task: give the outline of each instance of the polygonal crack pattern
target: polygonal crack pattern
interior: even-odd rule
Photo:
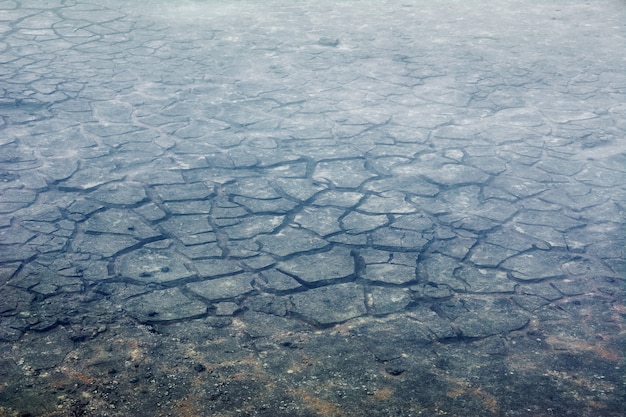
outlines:
[[[458,11],[420,2],[357,5],[271,1],[251,7],[239,3],[159,2],[162,11],[141,10],[137,4],[110,0],[102,3],[12,0],[0,2],[0,49],[3,85],[0,100],[0,298],[0,343],[32,342],[34,333],[55,332],[51,344],[89,340],[115,326],[194,326],[197,322],[238,335],[263,358],[274,337],[322,331],[359,338],[395,379],[406,369],[406,347],[489,341],[522,331],[548,332],[552,348],[559,350],[568,340],[612,358],[612,352],[554,327],[587,312],[604,317],[597,338],[622,332],[625,243],[626,159],[624,98],[626,82],[617,51],[624,50],[624,32],[603,21],[604,38],[593,30],[600,16],[613,20],[610,5],[587,5],[588,10],[521,3],[520,18],[503,9],[458,5]],[[39,356],[27,354],[37,372],[63,364],[70,347]],[[489,395],[463,388],[463,392],[482,401],[489,412],[499,412]],[[594,295],[611,309],[577,308],[585,297]],[[326,402],[311,406],[316,412],[343,415]],[[590,23],[567,27],[566,20],[578,19],[584,13]],[[523,27],[522,21],[533,22],[534,31]]]

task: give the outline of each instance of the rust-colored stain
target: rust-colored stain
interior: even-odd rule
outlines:
[[[131,360],[133,361],[137,361],[143,358],[143,348],[142,350],[138,342],[138,341],[133,339],[134,340],[130,340],[129,347],[129,355]]]
[[[344,336],[348,336],[352,335],[352,330],[367,321],[363,318],[356,318],[345,323],[337,324],[332,327],[332,332],[337,335]],[[318,331],[317,333],[322,333]]]
[[[394,392],[391,388],[386,387],[378,390],[373,394],[373,398],[377,400],[388,400],[393,396]]]
[[[596,378],[585,378],[580,376],[580,375],[567,372],[553,370],[549,370],[544,374],[560,381],[566,381],[585,388],[593,392],[612,391],[616,389],[616,387],[606,381],[600,376]]]
[[[592,352],[607,360],[618,363],[623,363],[623,357],[609,349],[604,343],[593,343],[589,341],[559,336],[550,335],[546,337],[546,342],[551,346],[567,346],[569,350],[581,352]]]
[[[196,396],[191,397],[187,396],[176,402],[176,403],[172,409],[175,415],[179,417],[196,417],[202,415],[204,409],[199,404],[199,400]]]
[[[290,390],[290,392],[295,398],[299,398],[303,403],[304,406],[321,416],[328,417],[343,417],[347,415],[341,408],[339,405],[314,396],[304,389],[300,389]]]
[[[622,304],[615,303],[616,304],[613,304],[614,311],[615,309],[618,313],[626,315],[626,305]]]
[[[454,399],[464,394],[468,394],[472,396],[477,397],[484,406],[492,413],[497,413],[499,408],[496,398],[490,394],[486,393],[479,388],[470,386],[469,382],[458,378],[449,378],[451,382],[456,384],[459,386],[457,388],[453,389],[447,393],[447,396]]]
[[[259,373],[245,372],[237,372],[227,376],[225,379],[229,381],[264,381],[267,379],[265,375]]]
[[[92,376],[80,371],[77,371],[68,367],[64,367],[60,368],[61,372],[71,379],[79,382],[86,385],[91,385],[95,383],[95,378]],[[56,384],[63,384],[63,381],[57,379]]]

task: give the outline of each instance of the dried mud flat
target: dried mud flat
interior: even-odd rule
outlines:
[[[135,2],[7,1],[0,1],[0,413],[4,416],[551,416],[622,416],[626,412],[624,358],[625,335],[626,77],[621,50],[626,49],[625,6],[618,1],[537,3],[507,0],[494,5],[419,1],[269,2],[156,1],[148,9]]]

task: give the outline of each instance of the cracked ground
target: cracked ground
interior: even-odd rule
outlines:
[[[625,411],[626,151],[626,5],[617,0],[538,2],[505,0],[496,3],[429,1],[172,1],[0,0],[0,416],[455,416],[624,416]]]

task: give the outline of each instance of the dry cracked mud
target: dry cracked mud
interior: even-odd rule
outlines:
[[[626,76],[622,51],[626,48],[626,6],[617,0],[546,2],[507,0],[496,3],[425,1],[169,1],[0,0],[0,416],[469,416],[623,416],[626,411],[624,369],[626,252]]]

